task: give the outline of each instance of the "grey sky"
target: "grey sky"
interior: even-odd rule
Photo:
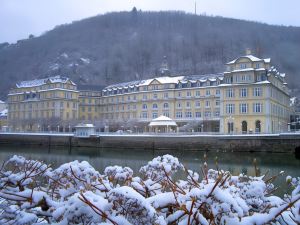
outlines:
[[[68,23],[95,15],[113,11],[131,10],[135,6],[143,11],[172,10],[180,10],[188,12],[194,12],[194,4],[195,0],[0,0],[0,43],[5,42],[15,42],[20,39],[27,38],[29,34],[39,35],[44,32],[53,28],[57,25]],[[204,12],[208,15],[218,15],[226,17],[236,18],[263,22],[271,24],[284,25],[300,26],[300,0],[196,0],[197,4],[197,15]]]

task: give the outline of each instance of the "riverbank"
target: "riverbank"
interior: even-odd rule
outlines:
[[[86,138],[76,137],[72,134],[64,133],[0,133],[0,145],[25,146],[64,147],[71,149],[75,147],[108,148],[129,149],[152,150],[166,150],[170,149],[175,150],[193,151],[197,150],[204,151],[241,151],[252,152],[256,151],[267,152],[296,152],[300,147],[300,133],[265,134],[239,135],[215,135],[195,134],[191,135],[173,134],[169,135],[165,134],[102,134]]]

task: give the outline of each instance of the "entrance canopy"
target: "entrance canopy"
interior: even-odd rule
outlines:
[[[157,118],[152,120],[149,125],[150,127],[159,126],[167,126],[165,127],[173,126],[177,127],[177,125],[175,121],[168,117],[164,116],[161,116]]]

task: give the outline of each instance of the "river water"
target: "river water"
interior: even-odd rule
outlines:
[[[203,157],[205,152],[179,151],[159,150],[155,151],[145,150],[103,149],[81,148],[73,148],[71,152],[65,148],[51,148],[51,149],[43,147],[8,147],[0,146],[0,163],[2,163],[13,155],[21,155],[27,158],[34,159],[38,159],[51,164],[53,168],[55,168],[63,163],[75,160],[83,161],[83,160],[87,161],[102,174],[105,168],[105,167],[114,165],[127,166],[133,169],[136,175],[138,175],[139,168],[155,157],[160,155],[169,154],[178,157],[181,162],[189,169],[199,172],[200,167],[204,161]],[[216,169],[215,160],[217,156],[218,165],[220,169],[226,170],[230,171],[233,175],[237,175],[243,173],[254,176],[255,172],[253,164],[253,160],[256,159],[257,165],[263,175],[267,170],[269,176],[278,174],[281,170],[285,172],[283,176],[279,177],[275,184],[281,184],[280,192],[285,192],[286,187],[284,181],[286,176],[289,175],[293,177],[300,176],[300,160],[295,158],[295,155],[291,153],[266,153],[256,152],[252,153],[246,152],[207,152],[207,158],[208,168]]]

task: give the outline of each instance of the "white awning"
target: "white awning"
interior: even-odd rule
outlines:
[[[176,122],[171,119],[171,118],[165,116],[161,116],[157,118],[152,120],[148,126],[177,126]]]

